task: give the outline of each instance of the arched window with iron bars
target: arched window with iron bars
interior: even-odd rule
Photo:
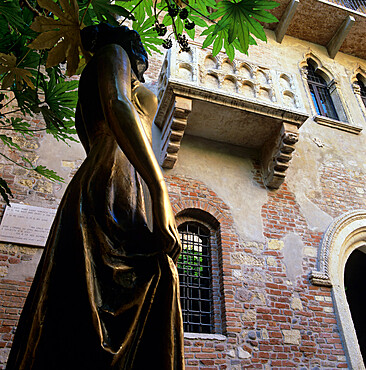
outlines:
[[[315,68],[308,62],[307,71],[307,78],[308,84],[314,105],[318,114],[319,115],[327,117],[334,119],[339,120],[338,114],[337,113],[329,91],[328,85],[324,78],[320,74],[316,72]]]
[[[182,243],[182,252],[178,260],[178,270],[180,281],[181,304],[182,308],[184,327],[184,332],[205,333],[213,333],[213,315],[211,262],[210,243],[210,230],[198,222],[189,221],[181,224],[178,228]]]

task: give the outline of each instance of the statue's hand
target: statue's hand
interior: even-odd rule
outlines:
[[[157,239],[161,243],[163,251],[166,253],[176,262],[178,258],[181,251],[181,243],[178,231],[176,226],[175,219],[167,192],[164,192],[153,201],[154,231]]]

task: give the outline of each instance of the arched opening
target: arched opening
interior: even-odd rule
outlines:
[[[309,59],[307,69],[307,76],[308,84],[310,92],[317,114],[323,116],[338,120],[339,118],[334,105],[328,86],[327,82],[319,72],[317,72],[311,60]]]
[[[362,267],[355,267],[354,259],[357,258],[366,251],[366,210],[354,210],[340,216],[333,220],[323,237],[319,250],[318,267],[317,271],[312,271],[310,279],[314,285],[332,286],[332,294],[335,311],[350,369],[357,369],[364,370],[365,366],[363,358],[364,354],[358,336],[358,331],[365,331],[363,325],[363,318],[361,314],[359,320],[354,320],[353,316],[358,315],[353,307],[359,304],[361,297],[354,297],[358,295],[364,295],[364,284],[359,285],[360,280],[365,281],[364,272],[366,267],[359,261]],[[354,290],[356,293],[349,294],[349,289]],[[360,268],[360,272],[355,271]],[[364,307],[362,312],[365,312]]]
[[[178,270],[180,282],[181,294],[181,304],[183,313],[184,329],[186,333],[222,334],[225,330],[225,306],[223,298],[223,272],[222,267],[220,225],[219,221],[211,214],[198,208],[184,208],[176,216],[178,228],[182,243],[182,253],[178,261]]]
[[[366,88],[365,84],[363,80],[363,76],[360,74],[358,74],[356,83],[359,85],[360,89],[360,96],[362,101],[366,108]]]
[[[344,273],[344,286],[346,295],[357,337],[364,363],[366,358],[366,296],[365,292],[366,280],[366,247],[362,247],[354,250],[350,255],[346,263]]]
[[[180,279],[180,285],[181,303],[183,318],[184,331],[198,333],[212,333],[213,329],[212,274],[210,243],[210,230],[198,222],[190,221],[179,225],[178,230],[181,238],[182,246],[182,251],[179,257],[177,265]]]

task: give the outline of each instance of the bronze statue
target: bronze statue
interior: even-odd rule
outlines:
[[[177,270],[175,266],[181,247],[164,179],[151,147],[151,125],[157,106],[156,97],[140,83],[147,66],[147,55],[136,32],[124,27],[115,27],[102,24],[85,28],[82,32],[83,46],[95,53],[81,75],[76,120],[77,132],[87,153],[86,159],[68,186],[59,208],[41,261],[21,317],[7,366],[7,370],[63,370],[67,369],[94,370],[121,369],[183,369],[183,335]],[[153,232],[149,229],[147,213],[144,204],[147,187],[151,195]],[[141,177],[148,186],[142,186]]]

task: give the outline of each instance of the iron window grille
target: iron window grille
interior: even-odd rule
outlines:
[[[182,252],[178,260],[178,271],[180,279],[180,290],[184,329],[185,332],[204,333],[212,333],[213,323],[212,311],[213,307],[212,300],[212,282],[211,267],[210,244],[210,233],[208,229],[201,225],[195,222],[186,222],[178,227],[182,243]]]
[[[360,93],[361,99],[363,102],[366,108],[366,88],[364,84],[359,77],[357,80],[357,82],[360,87]]]
[[[333,103],[326,81],[318,74],[316,72],[313,66],[309,64],[307,68],[308,73],[307,78],[310,91],[318,116],[319,115],[327,117],[334,119],[339,120],[339,118]]]

